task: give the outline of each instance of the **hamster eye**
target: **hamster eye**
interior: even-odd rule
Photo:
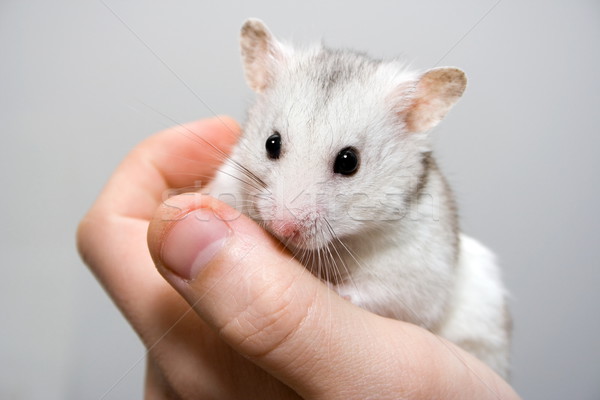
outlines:
[[[267,153],[268,159],[278,159],[280,155],[281,147],[281,135],[276,130],[275,133],[270,136],[267,140],[265,146]]]
[[[358,169],[359,165],[359,161],[358,152],[355,148],[351,147],[346,147],[339,152],[335,160],[333,169],[334,173],[338,173],[346,176],[353,175]]]

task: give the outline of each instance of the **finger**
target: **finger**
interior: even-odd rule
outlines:
[[[146,237],[149,220],[162,200],[162,196],[171,186],[193,186],[195,181],[211,174],[218,165],[222,152],[227,153],[237,138],[239,127],[231,118],[219,117],[213,119],[197,121],[164,131],[149,138],[133,150],[116,170],[92,208],[80,223],[77,236],[79,250],[84,260],[99,279],[121,309],[148,344],[164,333],[165,329],[178,318],[184,310],[183,303],[161,277],[148,268],[153,264],[147,249]],[[157,328],[157,334],[139,331],[143,325]],[[172,306],[170,313],[161,314],[157,309],[166,309],[165,303]],[[161,324],[145,324],[156,319],[161,319]]]
[[[106,207],[106,211],[115,214],[149,220],[168,189],[188,187],[197,190],[199,185],[207,182],[226,158],[239,135],[240,129],[236,121],[224,116],[219,116],[215,118],[197,121],[168,129],[149,138],[134,149],[117,169],[100,197],[97,206]]]
[[[193,199],[186,195],[173,198],[169,206],[162,205],[149,228],[149,244],[151,253],[161,273],[180,293],[200,316],[236,350],[297,391],[302,397],[309,398],[336,395],[328,398],[342,398],[340,387],[354,387],[362,369],[376,373],[369,379],[369,388],[376,384],[389,385],[382,377],[387,376],[385,370],[398,363],[390,356],[391,352],[379,333],[374,331],[382,319],[354,306],[337,296],[299,264],[276,241],[243,215],[214,199],[198,195]],[[396,355],[411,342],[407,340],[400,348],[394,349]]]

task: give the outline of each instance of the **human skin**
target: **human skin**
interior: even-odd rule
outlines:
[[[145,395],[146,399],[370,399],[519,399],[512,388],[485,365],[453,344],[412,324],[380,317],[357,307],[341,298],[303,268],[280,243],[248,218],[215,199],[194,192],[167,198],[166,194],[171,188],[193,187],[209,182],[222,160],[236,142],[240,129],[236,122],[226,117],[217,117],[166,130],[149,138],[136,147],[119,166],[88,213],[81,221],[77,235],[79,250],[83,258],[142,340],[148,350]]]

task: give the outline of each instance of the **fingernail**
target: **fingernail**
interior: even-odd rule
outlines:
[[[182,219],[176,222],[167,235],[161,251],[161,259],[164,266],[182,278],[188,280],[193,280],[207,263],[211,260],[222,247],[230,232],[229,227],[209,209],[199,209],[188,214]]]

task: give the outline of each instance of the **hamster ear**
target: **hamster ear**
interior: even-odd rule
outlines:
[[[259,93],[270,86],[274,79],[274,75],[278,62],[282,61],[284,54],[283,46],[277,41],[266,26],[261,20],[252,18],[245,21],[241,29],[240,37],[241,53],[246,81],[251,89]]]
[[[467,81],[465,73],[460,69],[452,67],[441,67],[429,70],[420,76],[414,87],[408,107],[404,108],[403,114],[408,132],[424,132],[436,126],[463,94]]]

